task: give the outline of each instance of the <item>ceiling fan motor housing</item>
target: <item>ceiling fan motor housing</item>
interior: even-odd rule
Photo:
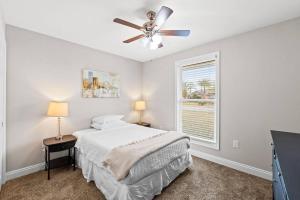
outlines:
[[[152,31],[155,26],[155,22],[154,21],[151,21],[144,23],[143,28],[147,31]]]
[[[156,12],[152,11],[148,11],[147,13],[147,17],[150,21],[147,22],[143,24],[143,27],[147,32],[152,31],[155,26],[155,22]]]
[[[147,18],[152,21],[154,20],[156,16],[156,12],[152,11],[148,11],[147,14]]]

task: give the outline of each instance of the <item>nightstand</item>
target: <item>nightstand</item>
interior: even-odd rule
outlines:
[[[138,125],[146,127],[151,127],[151,124],[150,123],[142,122],[140,123],[135,123]]]
[[[44,138],[43,143],[45,146],[45,170],[48,170],[48,180],[50,180],[50,169],[51,169],[67,165],[73,165],[73,170],[77,169],[76,168],[75,163],[76,165],[76,153],[75,144],[77,140],[76,136],[70,135],[64,135],[62,139],[63,140],[58,140],[54,137],[45,139]],[[50,155],[54,152],[65,151],[63,150],[68,150],[68,156],[66,156],[54,159],[51,160]],[[71,156],[71,150],[73,147],[73,156]]]

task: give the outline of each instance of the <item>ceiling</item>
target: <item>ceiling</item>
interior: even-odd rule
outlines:
[[[42,0],[1,0],[4,12],[4,16],[6,23],[12,25],[72,42],[128,58],[143,62],[180,51],[212,41],[245,32],[300,16],[300,0],[184,0],[167,0],[163,1],[153,0]],[[141,25],[146,21],[146,12],[151,9],[157,12],[162,4],[169,7],[175,11],[165,25],[164,29],[191,29],[191,35],[187,38],[173,37],[163,38],[164,44],[163,48],[155,50],[150,50],[143,47],[139,40],[129,44],[122,43],[122,41],[139,34],[138,30],[133,29],[114,23],[113,20],[116,17]]]

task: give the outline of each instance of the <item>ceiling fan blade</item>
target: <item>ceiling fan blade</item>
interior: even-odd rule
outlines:
[[[159,11],[156,16],[155,23],[157,27],[157,29],[160,29],[162,25],[163,25],[173,12],[173,10],[165,6],[162,6],[160,10]]]
[[[116,17],[113,21],[120,24],[133,28],[138,29],[136,30],[141,30],[144,28],[142,27],[127,21],[117,18]]]
[[[186,37],[189,36],[190,32],[190,30],[160,30],[158,33],[162,36],[182,36]]]
[[[133,37],[122,42],[125,43],[129,43],[142,38],[146,36],[144,34],[140,34],[140,35]]]

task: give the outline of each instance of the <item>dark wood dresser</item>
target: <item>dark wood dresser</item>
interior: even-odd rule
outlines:
[[[273,131],[272,129],[271,133],[273,141],[273,160],[272,164],[273,174],[273,200],[300,200],[300,134],[278,131]]]

